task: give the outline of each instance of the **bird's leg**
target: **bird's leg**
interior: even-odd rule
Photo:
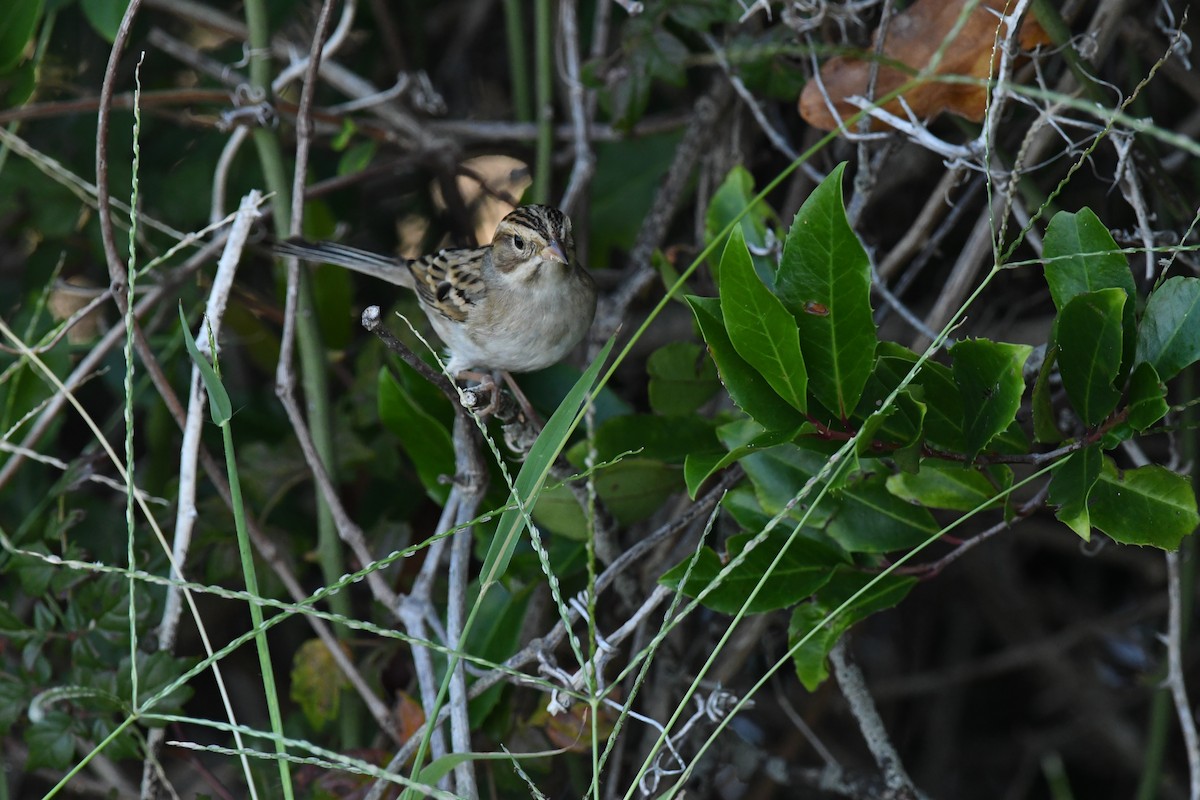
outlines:
[[[481,389],[489,393],[489,404],[475,411],[483,420],[496,413],[500,407],[500,388],[491,373],[463,370],[458,373],[457,379],[475,381]]]
[[[508,371],[498,371],[501,377],[513,393],[527,419],[536,425],[536,429],[539,430],[544,427],[544,423],[534,410],[530,402],[512,376]]]
[[[465,370],[458,373],[457,379],[476,381],[480,390],[489,393],[490,399],[486,406],[475,411],[483,419],[496,414],[501,410],[502,398],[499,381],[503,381],[511,391],[524,418],[535,426],[536,431],[545,426],[543,422],[524,393],[508,371],[498,370],[494,373],[478,372]],[[506,422],[511,421],[511,414],[506,414],[500,418]]]

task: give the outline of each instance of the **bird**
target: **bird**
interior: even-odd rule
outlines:
[[[523,373],[543,369],[564,359],[589,331],[595,313],[597,292],[593,277],[576,258],[570,218],[558,208],[542,205],[523,205],[502,218],[489,245],[472,248],[446,248],[413,260],[391,257],[337,243],[290,239],[273,245],[275,254],[342,266],[415,291],[421,308],[447,349],[446,370],[451,376],[477,378],[480,372]]]

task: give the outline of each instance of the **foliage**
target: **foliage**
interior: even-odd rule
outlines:
[[[1194,490],[1187,478],[1154,465],[1121,472],[1105,454],[1142,431],[1127,422],[1132,412],[1132,380],[1118,380],[1132,276],[1111,238],[1089,209],[1051,219],[1046,277],[1060,310],[1052,329],[1063,385],[1080,432],[1049,454],[1030,454],[1030,437],[1016,420],[1027,387],[1023,369],[1033,347],[979,339],[962,340],[949,349],[951,379],[920,380],[938,365],[896,345],[876,349],[864,253],[844,216],[841,166],[810,194],[787,232],[778,269],[764,281],[755,274],[740,228],[735,228],[720,261],[720,320],[707,312],[712,301],[689,298],[722,380],[748,420],[725,423],[728,458],[702,456],[692,494],[716,471],[742,460],[755,491],[756,519],[772,517],[759,534],[756,520],[728,541],[724,556],[706,548],[685,582],[686,561],[663,578],[717,611],[755,613],[791,607],[805,599],[810,610],[793,618],[792,637],[807,644],[795,654],[797,670],[811,689],[825,673],[813,660],[833,647],[850,622],[899,602],[911,584],[898,584],[868,610],[849,604],[876,587],[868,580],[849,595],[840,583],[829,600],[823,588],[839,566],[885,567],[878,554],[923,548],[944,534],[931,512],[939,508],[972,513],[1007,500],[1016,485],[1007,464],[1029,464],[1056,475],[1050,491],[1060,518],[1087,541],[1094,526],[1120,542],[1173,549],[1200,524]],[[1138,343],[1136,363],[1173,374],[1200,358],[1192,311],[1200,278],[1169,278],[1152,293],[1132,332]],[[1136,401],[1162,407],[1167,387],[1155,380],[1137,393]],[[838,611],[848,617],[813,641],[809,636]],[[901,414],[901,397],[911,401],[902,425],[888,431],[887,421]],[[800,425],[779,410],[786,405],[806,416]],[[862,399],[867,382],[883,387]],[[1071,236],[1079,219],[1089,234]],[[793,508],[798,500],[808,505],[802,514]],[[805,392],[809,372],[815,389]]]
[[[120,795],[147,773],[186,785],[204,772],[235,796],[351,796],[405,780],[494,786],[495,796],[707,793],[705,770],[731,762],[761,780],[786,752],[794,788],[813,788],[829,775],[782,747],[795,733],[763,710],[763,691],[777,691],[846,752],[831,656],[856,641],[872,685],[887,678],[885,723],[908,720],[898,747],[937,797],[1040,773],[1060,752],[1036,751],[1019,771],[970,765],[1000,760],[993,731],[1027,725],[1036,741],[1086,741],[1086,753],[1058,743],[1084,796],[1177,784],[1174,753],[1113,767],[1102,731],[1139,731],[1161,679],[1162,552],[1181,553],[1185,604],[1198,503],[1193,485],[1195,364],[1200,358],[1200,283],[1192,267],[1196,173],[1189,87],[1127,80],[1161,67],[1138,50],[1083,65],[1071,42],[1107,39],[1039,2],[1005,48],[996,1],[897,4],[880,48],[880,4],[766,4],[695,0],[636,3],[358,4],[348,37],[333,35],[315,91],[303,234],[409,255],[485,240],[502,211],[553,185],[548,202],[570,202],[577,247],[603,292],[594,337],[568,362],[517,379],[544,427],[478,425],[487,490],[470,506],[458,404],[357,324],[364,306],[383,305],[383,326],[431,365],[427,323],[410,292],[322,265],[291,285],[254,250],[260,236],[286,236],[302,58],[315,20],[300,0],[249,0],[237,9],[144,5],[111,74],[117,88],[104,151],[120,258],[136,253],[137,354],[127,365],[112,291],[125,292],[103,244],[95,197],[98,93],[128,0],[14,0],[0,17],[0,643],[0,733],[19,792],[51,794],[87,773]],[[230,293],[217,288],[216,253],[188,264],[212,222],[252,189],[272,192]],[[850,127],[882,138],[839,139],[821,87],[844,119],[872,92],[893,116]],[[888,765],[845,764],[843,796],[881,792]],[[299,414],[278,402],[277,362],[294,344]],[[1167,31],[1175,24],[1142,8],[1103,25]],[[931,720],[924,699],[956,690],[963,718]],[[207,356],[188,334],[207,314],[221,331]],[[448,704],[458,729],[436,742],[424,724]],[[141,123],[130,140],[135,67],[141,53]],[[1062,722],[1084,708],[1105,723],[1082,734]],[[1172,734],[1163,714],[1143,731],[1147,748]],[[1194,660],[1194,639],[1176,630],[1167,643]],[[1049,92],[1071,70],[1083,94]],[[943,677],[1018,674],[976,686]],[[287,71],[293,80],[259,96],[260,84]],[[172,755],[203,747],[204,765]]]

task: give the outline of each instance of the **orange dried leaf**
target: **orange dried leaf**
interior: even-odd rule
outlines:
[[[406,741],[418,733],[425,722],[425,715],[422,706],[407,693],[399,692],[394,709],[394,720],[401,740]]]
[[[930,118],[944,112],[951,112],[975,121],[982,119],[987,101],[986,79],[992,74],[1000,53],[994,52],[1000,20],[996,13],[1011,4],[1001,0],[983,0],[973,10],[947,47],[931,76],[902,95],[918,118]],[[890,21],[882,52],[874,95],[880,97],[894,91],[928,66],[933,56],[954,27],[967,0],[919,0]],[[845,100],[852,96],[866,96],[872,63],[863,59],[839,56],[828,60],[820,70],[820,77],[838,115],[844,120],[860,110]],[[799,103],[800,114],[810,125],[823,130],[832,130],[838,125],[816,81],[812,79],[804,88]],[[1050,41],[1045,32],[1031,15],[1021,22],[1018,36],[1021,48],[1027,50]],[[942,76],[965,76],[979,81],[970,83],[947,83],[936,80]],[[899,101],[895,99],[882,106],[890,112],[903,117]],[[888,61],[908,66],[912,72],[888,65]],[[876,130],[883,124],[873,121]]]

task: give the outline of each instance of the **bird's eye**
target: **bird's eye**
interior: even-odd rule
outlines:
[[[522,237],[518,235],[514,235],[512,240],[514,248],[520,251],[525,249],[525,241]]]

